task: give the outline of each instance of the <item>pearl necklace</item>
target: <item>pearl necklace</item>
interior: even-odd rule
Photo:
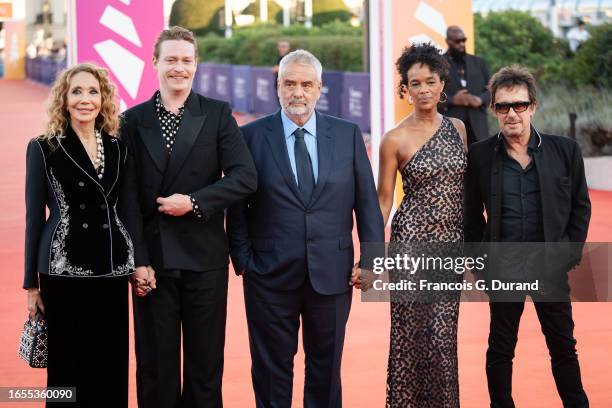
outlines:
[[[104,173],[105,161],[101,133],[96,129],[95,134],[97,148],[96,153],[96,157],[94,160],[94,162],[97,167],[97,173],[98,179],[102,179]]]

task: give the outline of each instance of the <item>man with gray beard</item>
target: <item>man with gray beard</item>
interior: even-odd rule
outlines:
[[[242,133],[251,152],[258,172],[258,191],[239,205],[228,211],[228,229],[233,266],[243,280],[252,364],[252,379],[257,407],[290,407],[292,400],[293,360],[297,350],[300,317],[303,325],[303,342],[306,359],[303,407],[341,407],[340,366],[346,325],[351,304],[352,286],[361,287],[360,268],[352,270],[354,258],[352,235],[354,213],[362,247],[364,242],[384,242],[384,228],[371,168],[361,133],[357,125],[315,111],[314,107],[320,96],[322,67],[319,61],[307,51],[297,50],[286,55],[279,64],[278,94],[282,109],[274,114],[260,119],[243,127]]]

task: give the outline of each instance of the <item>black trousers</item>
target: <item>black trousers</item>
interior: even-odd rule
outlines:
[[[588,408],[589,403],[581,382],[581,375],[575,346],[576,342],[573,335],[574,325],[572,318],[571,302],[536,302],[534,304],[551,358],[552,371],[558,392],[565,408]],[[512,390],[512,362],[516,345],[520,319],[526,302],[490,302],[490,323],[489,344],[486,356],[486,367],[488,386],[492,408],[515,408],[511,394]]]
[[[227,308],[228,268],[199,272],[182,270],[175,276],[157,275],[157,288],[145,297],[134,297],[135,345],[137,364],[137,395],[139,408],[210,407],[223,407],[221,391]],[[183,351],[183,383],[181,388],[181,338]]]
[[[342,406],[340,370],[346,323],[349,315],[352,297],[352,290],[338,295],[322,295],[314,291],[308,278],[299,289],[282,291],[267,288],[256,275],[249,276],[247,271],[244,282],[244,291],[252,366],[251,372],[257,408],[283,408],[291,406],[293,383],[293,361],[297,351],[300,316],[303,327],[302,331],[305,360],[304,408],[337,408]]]
[[[48,354],[47,387],[76,387],[76,402],[47,402],[46,407],[93,408],[105,408],[110,407],[127,408],[128,404],[129,326],[127,277],[90,278],[51,276],[40,273],[40,287],[48,329]]]

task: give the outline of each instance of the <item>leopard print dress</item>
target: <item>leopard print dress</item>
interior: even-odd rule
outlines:
[[[391,324],[390,347],[388,366],[386,406],[394,408],[459,408],[458,366],[457,359],[457,327],[459,307],[459,292],[450,301],[446,300],[441,302],[391,301]],[[404,195],[403,201],[394,216],[391,227],[391,244],[396,243],[461,243],[463,239],[463,184],[467,162],[463,141],[450,119],[443,117],[441,125],[434,135],[419,149],[401,171]]]

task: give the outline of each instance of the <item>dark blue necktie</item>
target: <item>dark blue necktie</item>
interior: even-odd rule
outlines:
[[[298,185],[304,201],[307,206],[310,202],[312,196],[315,184],[312,164],[305,142],[304,137],[305,133],[304,129],[298,128],[292,133],[295,137],[294,152],[296,165]]]

